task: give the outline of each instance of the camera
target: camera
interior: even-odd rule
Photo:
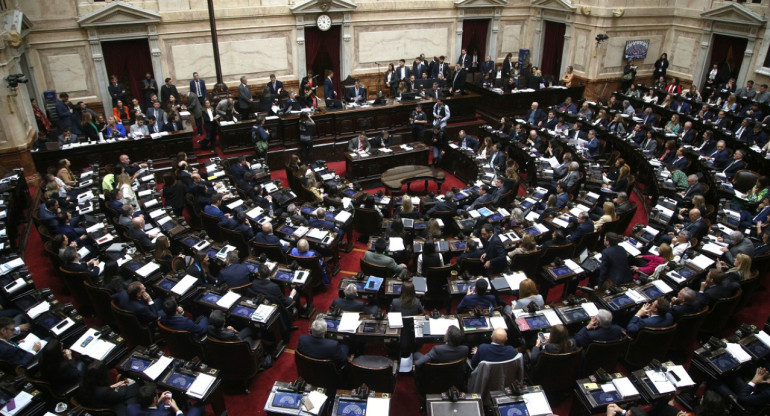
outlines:
[[[9,74],[8,76],[3,79],[8,83],[8,87],[11,88],[15,88],[17,87],[19,83],[26,83],[29,81],[25,76],[24,74]]]
[[[597,34],[597,36],[595,38],[596,42],[599,43],[608,39],[609,39],[609,36],[606,34]]]

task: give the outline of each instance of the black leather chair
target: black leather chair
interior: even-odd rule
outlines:
[[[348,359],[348,373],[346,378],[348,386],[352,389],[356,388],[365,383],[368,387],[377,392],[384,392],[392,394],[395,390],[397,371],[398,373],[398,361],[389,360],[385,357],[376,357],[384,359],[382,361],[387,362],[387,365],[382,365],[370,366],[356,362],[356,359]],[[363,357],[356,357],[360,360]]]
[[[445,308],[448,315],[451,309],[451,296],[448,285],[448,281],[451,271],[455,269],[455,265],[450,264],[442,267],[432,267],[424,269],[427,285],[427,290],[423,298],[425,305],[436,309]]]
[[[510,267],[512,271],[520,271],[524,272],[528,276],[538,276],[538,269],[537,267],[539,263],[539,259],[542,254],[542,251],[537,251],[527,254],[518,254],[514,256],[511,261]]]
[[[190,219],[189,226],[194,230],[199,230],[203,228],[202,218],[201,215],[202,209],[196,201],[194,195],[190,193],[185,195],[185,209],[189,215]]]
[[[677,321],[677,330],[670,347],[671,350],[676,352],[683,353],[689,356],[693,351],[693,344],[696,342],[698,333],[709,311],[709,306],[705,306],[701,311],[691,314],[681,316]]]
[[[706,335],[719,335],[725,330],[730,319],[739,302],[742,295],[742,291],[740,288],[732,297],[718,300],[712,306],[711,310],[707,315],[701,327],[700,331]]]
[[[257,340],[252,344],[246,341],[222,341],[207,337],[204,343],[206,354],[206,363],[212,367],[220,370],[220,377],[227,382],[235,382],[240,383],[245,393],[249,394],[249,386],[252,379],[258,372],[264,356],[264,352],[260,340]]]
[[[109,290],[102,285],[94,284],[88,281],[83,282],[84,289],[90,303],[93,308],[95,316],[101,320],[103,324],[107,324],[116,329],[115,321],[110,307],[111,301],[111,294]]]
[[[200,340],[196,339],[190,331],[177,330],[169,328],[158,321],[159,334],[166,342],[166,346],[174,357],[186,360],[190,360],[197,357],[206,362],[206,357],[204,347]]]
[[[224,239],[220,232],[219,223],[220,222],[218,218],[214,216],[206,214],[205,212],[201,211],[200,214],[203,226],[204,229],[210,238],[217,242],[223,242]]]
[[[93,416],[117,416],[115,411],[109,408],[99,408],[87,406],[82,404],[84,402],[81,396],[81,400],[77,400],[76,397],[70,397],[70,403],[73,408],[78,408],[82,409]],[[76,392],[74,396],[78,396],[78,392]]]
[[[577,376],[583,352],[581,348],[571,352],[560,354],[554,354],[546,352],[541,352],[536,361],[531,368],[529,378],[532,384],[537,384],[541,385],[550,399],[561,398],[560,394],[565,392],[571,389]],[[553,376],[556,374],[560,375],[557,377]]]
[[[461,359],[453,362],[443,363],[426,363],[416,369],[414,376],[418,394],[423,400],[427,394],[439,394],[446,391],[453,386],[462,391],[466,390],[466,382],[468,371],[467,359]]]
[[[369,236],[378,234],[381,232],[382,224],[382,216],[377,211],[373,209],[356,207],[354,212],[353,225],[354,229],[360,236],[361,240],[368,239]]]
[[[84,282],[89,280],[89,275],[85,272],[74,272],[66,270],[63,267],[59,267],[59,273],[65,285],[74,298],[76,303],[77,310],[84,316],[89,316],[93,314],[93,309],[90,303],[84,286]]]
[[[149,326],[142,324],[134,314],[117,306],[113,300],[110,305],[115,322],[121,335],[126,341],[127,345],[131,348],[138,346],[149,346],[154,342],[155,336],[152,330]]]
[[[486,274],[486,271],[483,266],[483,263],[480,258],[464,258],[459,264],[459,273],[463,274],[462,273],[466,271],[473,276],[482,276]]]
[[[648,364],[653,359],[663,360],[672,342],[677,330],[677,323],[670,326],[661,328],[652,328],[646,327],[641,329],[634,339],[630,342],[624,358],[625,363],[634,368],[640,368]]]
[[[386,266],[377,265],[369,262],[361,258],[359,262],[361,272],[367,275],[387,278],[388,277],[393,277],[395,274],[395,272]]]
[[[549,246],[542,250],[542,255],[538,260],[539,264],[538,269],[542,269],[542,267],[551,263],[557,257],[563,260],[567,259],[571,259],[574,255],[575,244],[570,243],[570,244]]]
[[[247,257],[251,254],[249,242],[244,234],[237,231],[231,230],[224,227],[218,226],[219,232],[223,239],[229,244],[233,246],[238,250],[241,260]]]
[[[309,384],[315,387],[324,387],[327,391],[327,395],[333,394],[340,385],[343,379],[341,371],[337,367],[333,360],[325,359],[316,359],[303,354],[295,350],[295,364],[298,376],[303,378]]]
[[[26,380],[49,396],[57,400],[66,402],[76,393],[79,388],[80,384],[76,383],[71,386],[60,386],[43,379],[37,374],[35,374],[24,367],[20,365],[17,369]]]
[[[737,190],[743,193],[747,193],[756,183],[757,180],[760,175],[759,173],[748,169],[744,169],[737,171],[732,180],[733,187]]]
[[[265,244],[256,242],[252,240],[251,243],[253,250],[254,254],[258,256],[263,252],[267,257],[269,259],[280,264],[286,264],[287,262],[286,253],[283,248],[280,244]]]
[[[580,372],[581,376],[586,376],[592,374],[601,367],[608,372],[612,373],[620,359],[627,350],[630,339],[626,335],[621,338],[613,341],[594,341],[588,344],[585,348],[585,353],[581,365]]]

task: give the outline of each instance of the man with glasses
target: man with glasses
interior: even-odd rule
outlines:
[[[0,360],[11,364],[14,366],[27,366],[35,359],[35,355],[27,351],[10,339],[24,331],[29,331],[29,324],[23,324],[16,326],[13,319],[6,317],[0,317]],[[33,352],[38,352],[42,347],[41,342],[36,342],[32,347]]]

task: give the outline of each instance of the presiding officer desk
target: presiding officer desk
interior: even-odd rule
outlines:
[[[393,145],[387,148],[377,149],[373,148],[368,152],[363,153],[346,151],[344,156],[346,163],[346,175],[348,180],[357,183],[365,183],[380,180],[380,174],[392,168],[405,165],[428,165],[429,148],[423,143],[416,142],[402,145]]]
[[[575,102],[583,98],[585,90],[585,86],[580,86],[567,88],[563,87],[552,87],[531,91],[522,91],[509,93],[499,92],[473,84],[466,84],[469,90],[480,96],[477,109],[480,115],[489,121],[498,120],[511,114],[525,114],[530,108],[532,101],[539,103],[539,108],[544,110],[548,107],[559,105],[569,96]]]

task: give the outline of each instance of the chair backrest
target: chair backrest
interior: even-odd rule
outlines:
[[[393,277],[395,274],[395,272],[386,266],[377,265],[369,262],[361,258],[359,262],[360,266],[360,270],[367,275],[382,277]]]
[[[327,394],[335,391],[340,384],[341,380],[340,374],[333,360],[327,359],[316,359],[303,354],[295,350],[295,364],[298,376],[303,378],[306,382],[315,387],[323,387],[327,389]]]
[[[296,261],[301,268],[310,269],[310,276],[307,283],[312,287],[318,287],[324,285],[323,280],[321,266],[319,263],[319,259],[318,255],[307,257],[303,257],[287,254],[287,259],[289,263]]]
[[[589,251],[593,250],[597,243],[599,237],[599,233],[594,231],[587,234],[584,234],[576,244],[574,254],[577,256],[581,254],[586,247]]]
[[[37,228],[39,234],[43,242],[47,242],[51,240],[53,236],[49,230],[45,226],[41,225],[40,224]]]
[[[486,272],[483,266],[483,263],[480,258],[464,258],[459,265],[459,273],[462,273],[466,271],[473,276],[478,276],[485,275]]]
[[[190,331],[177,330],[167,327],[158,321],[158,328],[161,337],[166,340],[166,344],[171,354],[176,358],[181,358],[187,360],[191,360],[196,356],[205,362],[205,352],[202,343],[197,340]]]
[[[33,373],[22,366],[18,367],[18,368],[26,380],[31,383],[37,388],[41,390],[48,395],[60,401],[67,401],[76,393],[79,388],[79,383],[76,383],[70,386],[63,386],[49,382],[38,375]]]
[[[632,208],[628,211],[622,214],[619,219],[619,223],[616,230],[620,234],[625,234],[626,229],[627,229],[634,217],[636,213],[637,209],[637,202],[631,202]]]
[[[286,253],[281,245],[277,244],[265,244],[256,242],[252,240],[251,243],[253,247],[254,254],[258,256],[263,252],[267,257],[267,258],[280,264],[286,264],[287,262]]]
[[[149,326],[142,324],[136,316],[131,312],[118,307],[113,300],[110,305],[114,319],[122,337],[126,339],[127,344],[132,348],[139,345],[148,346],[152,344],[154,340],[153,333]]]
[[[609,341],[594,341],[589,343],[585,348],[585,353],[581,363],[580,374],[583,376],[593,374],[597,369],[602,368],[609,372],[614,372],[616,365],[627,349],[630,339],[626,336],[617,340]]]
[[[571,243],[568,244],[549,246],[544,249],[540,258],[539,259],[539,265],[538,269],[542,268],[542,266],[549,264],[557,257],[563,260],[569,259],[573,258],[575,245]]]
[[[741,309],[748,304],[751,298],[762,283],[759,277],[760,277],[759,270],[753,269],[750,277],[740,281],[740,286],[742,291],[742,295],[735,310]]]
[[[447,281],[452,271],[456,269],[454,264],[448,264],[448,265],[436,267],[429,267],[424,269],[426,279],[429,280],[434,279]]]
[[[513,256],[510,267],[512,271],[520,271],[524,272],[528,276],[537,276],[538,266],[538,261],[543,252],[538,250],[532,253],[524,254],[518,254]]]
[[[443,363],[426,363],[417,368],[415,372],[415,382],[419,395],[424,398],[426,394],[438,394],[447,391],[450,387],[454,386],[462,391],[466,389],[466,380],[468,367],[466,359],[461,359],[453,362]]]
[[[63,266],[58,269],[66,286],[75,299],[77,308],[80,313],[86,316],[90,315],[93,311],[89,302],[88,296],[83,283],[89,279],[88,273],[84,272],[74,272],[66,270]]]
[[[395,389],[398,363],[392,361],[390,366],[374,367],[370,367],[357,363],[352,360],[348,360],[348,364],[346,380],[349,388],[356,388],[365,383],[368,387],[377,392],[382,392],[393,393]]]
[[[746,193],[755,185],[758,178],[760,176],[758,172],[746,169],[742,169],[737,172],[736,173],[732,180],[733,187],[737,190],[743,193]]]
[[[676,334],[671,344],[670,349],[672,350],[689,353],[693,351],[692,344],[696,341],[697,335],[709,311],[709,306],[705,306],[701,311],[691,314],[681,316],[677,321],[677,329]]]
[[[193,194],[189,193],[185,195],[185,207],[190,217],[190,223],[191,228],[195,230],[199,230],[203,227],[202,220],[200,213],[201,212],[199,204],[197,203]]]
[[[355,231],[362,235],[367,236],[379,234],[382,226],[382,218],[378,212],[373,209],[356,207],[354,213],[353,226]]]
[[[82,404],[83,402],[87,402],[87,398],[79,391],[75,393],[75,397],[70,397],[70,403],[73,408],[80,408],[93,416],[117,416],[116,412],[110,408],[100,408],[92,407]],[[76,397],[81,398],[77,401]]]
[[[219,226],[219,231],[222,238],[237,249],[242,260],[250,255],[250,246],[247,239],[245,235],[240,232],[223,227]]]
[[[490,403],[487,396],[490,391],[503,390],[515,382],[522,382],[524,369],[523,366],[523,355],[520,353],[513,358],[509,360],[501,362],[491,362],[481,361],[471,373],[468,380],[467,393],[478,393],[486,403]]]
[[[207,337],[204,342],[207,362],[211,367],[219,369],[223,380],[232,381],[234,380],[241,381],[246,385],[258,372],[263,356],[262,344],[258,341],[257,349],[253,349],[249,342],[245,341],[222,341]]]
[[[219,225],[218,227],[219,220],[217,217],[207,214],[201,211],[200,214],[202,221],[203,227],[210,238],[217,242],[221,242],[224,240],[222,234],[221,236]]]
[[[569,390],[574,384],[579,368],[582,355],[582,347],[571,352],[560,354],[549,353],[544,351],[540,353],[531,371],[531,383],[541,385],[547,393],[554,392],[561,392]],[[560,375],[557,377],[553,376],[556,374]]]
[[[625,357],[625,361],[632,366],[640,368],[648,364],[653,359],[663,360],[674,338],[677,328],[677,323],[667,327],[657,328],[646,327],[641,329],[634,339],[630,342]]]
[[[717,300],[712,306],[711,310],[707,315],[701,327],[701,332],[709,334],[719,334],[724,331],[726,325],[731,318],[734,311],[742,295],[742,290],[740,289],[731,297]]]
[[[83,284],[85,292],[97,318],[101,320],[103,324],[107,324],[115,328],[115,321],[110,306],[111,302],[110,292],[105,286],[94,284],[88,281],[84,281]]]

